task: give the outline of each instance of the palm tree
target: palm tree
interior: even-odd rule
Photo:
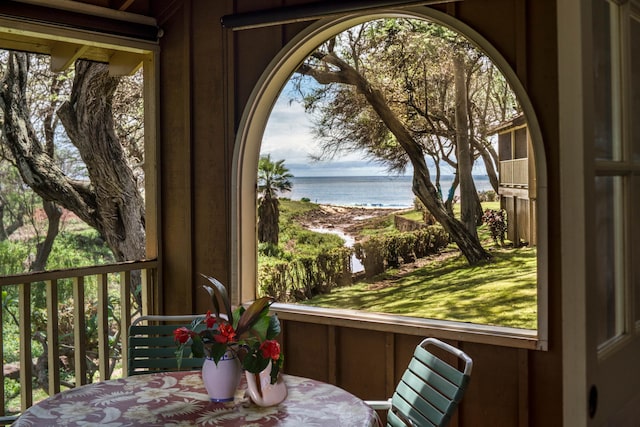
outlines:
[[[290,179],[294,177],[284,165],[284,160],[272,162],[270,155],[261,156],[258,165],[258,193],[263,196],[259,198],[258,215],[258,238],[259,242],[264,243],[278,244],[279,227],[278,223],[279,219],[279,203],[276,192],[291,191],[292,185]]]

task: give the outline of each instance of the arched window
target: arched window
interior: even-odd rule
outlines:
[[[528,224],[513,224],[510,233],[517,245],[522,240],[520,236],[527,236],[525,240],[536,245],[537,255],[537,326],[532,330],[527,331],[483,325],[455,324],[447,320],[437,321],[393,314],[386,315],[345,312],[338,310],[313,308],[313,313],[324,313],[333,317],[356,318],[360,320],[404,325],[453,328],[464,333],[490,335],[494,330],[496,335],[528,339],[528,347],[546,348],[546,299],[547,237],[546,168],[541,138],[535,115],[525,92],[513,71],[499,53],[481,36],[448,15],[430,10],[427,15],[405,12],[392,16],[388,14],[343,18],[314,24],[287,45],[273,62],[257,86],[241,123],[234,159],[234,184],[236,199],[234,204],[236,225],[234,229],[238,266],[234,271],[240,301],[252,299],[256,294],[257,254],[255,235],[256,225],[256,170],[264,130],[277,97],[293,73],[311,52],[326,41],[354,26],[384,18],[409,18],[418,22],[435,22],[460,34],[481,48],[499,69],[515,93],[521,106],[522,114],[492,130],[499,142],[500,152],[506,155],[500,162],[501,176],[501,188],[505,195],[502,207],[513,212],[522,211],[523,205],[521,200],[523,179],[533,179],[535,190],[533,197],[526,205],[532,216]],[[297,315],[307,314],[311,311],[297,305],[278,307],[284,313],[289,310]],[[526,176],[519,175],[515,172],[525,170]]]

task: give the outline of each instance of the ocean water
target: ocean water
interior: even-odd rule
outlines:
[[[320,204],[329,204],[343,206],[355,206],[401,208],[413,206],[414,195],[411,188],[412,184],[412,176],[324,176],[320,177],[293,177],[292,182],[292,191],[279,195],[296,201],[306,197],[312,202]],[[492,189],[486,176],[475,177],[475,183],[478,191],[486,191]],[[446,195],[450,188],[453,178],[449,176],[441,180],[442,191]]]

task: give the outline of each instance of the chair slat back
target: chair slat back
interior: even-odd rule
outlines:
[[[203,363],[202,358],[191,358],[191,349],[187,345],[183,351],[181,365],[179,370],[177,356],[178,346],[175,341],[173,331],[180,326],[190,327],[191,323],[185,323],[186,316],[173,317],[169,316],[164,317],[160,316],[154,316],[148,320],[144,317],[139,320],[160,322],[175,322],[173,323],[143,325],[138,321],[131,325],[129,331],[128,376],[160,371],[170,371],[200,369]],[[178,318],[182,323],[175,323]],[[198,316],[190,316],[194,319]]]
[[[440,341],[429,338],[417,346],[412,359],[393,395],[391,401],[392,407],[387,416],[388,425],[394,427],[403,427],[409,425],[424,427],[437,427],[446,426],[463,396],[468,384],[470,377],[472,362],[468,356],[459,350]],[[464,370],[461,371],[440,359],[426,348],[428,344],[433,344],[444,350],[452,353],[464,362]]]

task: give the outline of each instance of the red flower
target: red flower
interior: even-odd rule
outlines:
[[[227,323],[219,324],[219,334],[214,335],[215,342],[223,344],[230,343],[236,341],[236,333],[232,325]]]
[[[209,329],[213,328],[213,327],[216,322],[216,318],[211,315],[211,311],[209,310],[208,310],[205,317],[206,327]]]
[[[269,358],[275,361],[279,359],[281,350],[279,343],[275,340],[268,340],[263,342],[260,346],[260,350],[262,351],[262,355],[265,359]]]
[[[181,344],[183,344],[187,342],[191,337],[195,335],[195,333],[187,328],[185,327],[181,327],[174,330],[174,339]]]

